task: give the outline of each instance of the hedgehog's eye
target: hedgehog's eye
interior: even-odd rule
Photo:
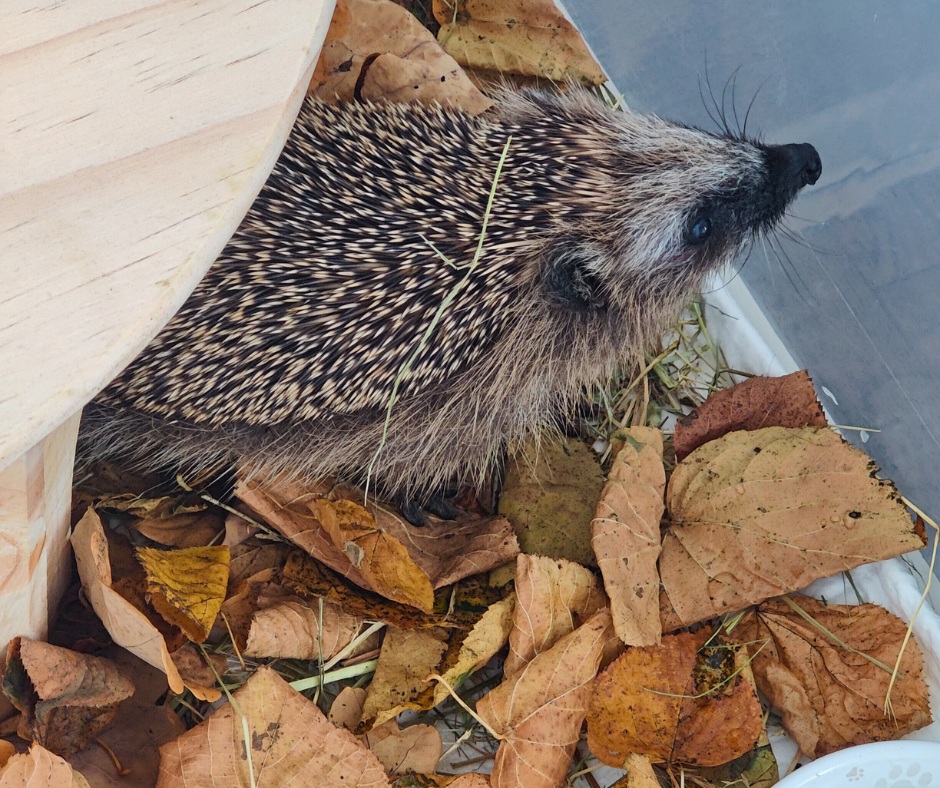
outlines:
[[[709,216],[705,215],[700,215],[692,221],[686,232],[686,242],[692,245],[697,245],[702,243],[709,239],[713,233],[713,223]]]

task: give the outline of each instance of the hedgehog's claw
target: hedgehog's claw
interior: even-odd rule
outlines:
[[[413,525],[419,527],[427,526],[429,524],[428,513],[446,520],[454,520],[466,513],[446,499],[443,493],[438,492],[425,499],[418,499],[405,495],[398,495],[397,504],[404,518]]]

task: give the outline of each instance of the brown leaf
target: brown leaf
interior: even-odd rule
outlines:
[[[828,429],[772,427],[728,434],[697,449],[676,468],[668,484],[667,506],[673,526],[665,533],[659,565],[663,588],[660,601],[664,632],[700,621],[806,586],[814,580],[870,562],[900,555],[925,545],[923,534],[917,532],[890,482],[876,478],[874,462]]]
[[[321,99],[329,102],[384,99],[458,106],[474,115],[484,111],[493,105],[472,83],[454,59],[443,52],[434,38],[412,14],[389,0],[340,0],[310,87]]]
[[[256,600],[257,609],[252,618],[244,652],[246,656],[257,657],[313,660],[318,659],[328,659],[350,643],[358,632],[361,622],[358,618],[345,614],[337,603],[323,600],[322,605],[314,607],[295,597],[279,598],[269,601],[262,596]]]
[[[227,662],[226,657],[222,654],[206,654],[206,659],[192,644],[188,643],[170,654],[186,685],[197,697],[209,699],[211,703],[220,698],[222,693],[217,687],[218,677],[225,673]]]
[[[27,753],[13,755],[0,770],[0,788],[90,788],[89,784],[82,774],[76,771],[62,758],[37,744],[33,744]]]
[[[517,557],[516,574],[516,589],[517,599],[513,616],[513,626],[509,637],[510,649],[504,665],[504,674],[507,678],[519,671],[538,654],[549,649],[560,639],[574,630],[586,619],[605,606],[605,597],[599,589],[595,575],[584,567],[570,561],[523,554]]]
[[[22,738],[34,741],[65,758],[81,749],[114,718],[120,702],[133,694],[134,686],[111,660],[77,653],[41,642],[15,637],[7,648],[7,665],[3,683],[5,692],[22,714],[19,732]]]
[[[79,770],[95,788],[130,788],[134,786],[151,786],[155,784],[159,767],[159,746],[184,732],[187,727],[167,703],[163,702],[167,693],[166,676],[160,670],[149,665],[120,647],[112,646],[107,654],[133,681],[135,688],[134,695],[121,703],[118,713],[110,725],[98,734],[97,739],[111,750],[120,762],[126,774],[118,773],[110,754],[100,746],[89,746],[69,757],[72,767]]]
[[[439,629],[408,631],[388,627],[373,678],[368,688],[368,692],[363,711],[363,719],[368,720],[375,718],[375,724],[379,725],[407,709],[428,709],[433,703],[433,687],[426,679],[429,674],[436,673],[446,646],[446,631]]]
[[[94,510],[89,508],[74,529],[70,539],[84,590],[94,609],[114,641],[149,664],[165,672],[171,689],[178,694],[183,692],[184,684],[171,658],[164,638],[144,614],[113,589],[108,544],[99,515]]]
[[[436,522],[421,528],[410,526],[399,517],[379,507],[362,508],[362,492],[348,486],[335,485],[329,498],[322,497],[323,489],[305,490],[280,480],[276,482],[239,482],[235,493],[266,521],[316,558],[354,583],[396,601],[429,611],[434,603],[429,591],[498,566],[518,553],[518,546],[509,524],[502,518],[472,518],[449,522]],[[322,524],[317,515],[327,518]]]
[[[215,510],[202,512],[181,514],[163,518],[145,518],[133,524],[134,529],[151,540],[160,544],[177,548],[200,547],[214,543],[218,536],[223,530],[225,518]]]
[[[400,775],[409,773],[426,774],[434,774],[442,753],[442,744],[441,735],[434,726],[425,724],[412,725],[401,731],[395,719],[391,719],[374,728],[368,733],[366,739],[369,746],[382,763],[389,774]]]
[[[751,430],[774,426],[794,428],[827,426],[827,420],[806,370],[801,370],[782,377],[770,377],[756,376],[729,388],[712,393],[704,404],[676,424],[674,435],[674,446],[677,460],[681,460],[701,445],[735,430]]]
[[[883,710],[891,675],[907,627],[902,621],[876,605],[867,604],[853,607],[838,605],[827,606],[809,597],[794,597],[793,603],[850,648],[843,648],[794,610],[785,600],[770,600],[747,617],[735,631],[738,637],[752,642],[752,651],[767,642],[754,659],[753,666],[760,689],[780,711],[785,727],[804,753],[817,757],[851,745],[899,738],[932,722],[920,648],[913,637],[907,644],[900,666],[901,676],[891,690],[891,714]],[[865,654],[890,667],[888,671],[872,663]]]
[[[294,690],[269,667],[261,667],[234,695],[239,714],[228,703],[215,711],[209,719],[161,748],[161,763],[158,787],[189,785],[205,788],[257,785],[389,786],[387,778],[375,756],[350,733],[332,726],[315,704]],[[246,758],[245,745],[250,745],[251,759]],[[243,728],[242,715],[247,723],[247,731]],[[254,776],[249,776],[249,762]]]
[[[406,547],[409,555],[428,575],[435,590],[452,585],[462,579],[480,574],[503,564],[518,554],[519,546],[510,523],[504,517],[462,517],[452,521],[433,520],[423,527],[413,527],[398,515],[382,507],[370,506],[378,528],[391,534]],[[345,484],[336,484],[329,495],[330,499],[345,499],[365,507],[362,490]]]
[[[211,546],[164,550],[140,547],[135,552],[147,575],[147,588],[153,606],[165,620],[179,627],[194,642],[201,643],[206,639],[220,611],[225,595],[229,572],[229,548],[222,546]]]
[[[641,753],[656,761],[708,766],[722,764],[750,750],[762,730],[762,712],[747,664],[746,649],[714,643],[704,648],[710,633],[702,631],[664,637],[660,646],[630,648],[598,677],[587,718],[589,749],[604,763],[621,768],[628,753]]]
[[[596,613],[577,629],[557,641],[550,649],[539,654],[521,670],[483,697],[477,704],[477,713],[502,739],[495,761],[491,782],[493,786],[554,786],[562,783],[580,735],[580,730],[591,695],[593,684],[607,641],[614,637],[609,611],[605,608]]]
[[[494,603],[487,609],[467,635],[462,639],[457,657],[442,675],[446,682],[453,688],[457,688],[462,680],[486,664],[493,656],[499,652],[509,639],[515,603],[515,595],[511,594],[507,598]],[[449,695],[446,685],[438,684],[434,690],[433,706],[440,704]]]
[[[362,718],[363,707],[367,693],[366,689],[359,687],[346,686],[338,694],[331,705],[328,718],[333,725],[353,731],[357,728]]]
[[[615,629],[621,640],[628,645],[657,645],[662,633],[659,605],[660,582],[657,563],[661,550],[660,524],[664,510],[665,473],[661,430],[645,427],[636,427],[620,432],[626,443],[616,457],[597,504],[593,524],[593,545],[608,597]]]
[[[499,501],[499,510],[512,524],[524,553],[568,559],[577,563],[590,564],[595,561],[591,543],[591,523],[597,498],[604,484],[604,477],[595,454],[579,440],[570,440],[526,448],[525,457],[509,465]]]
[[[445,50],[464,66],[480,69],[542,77],[557,82],[576,81],[593,86],[607,81],[604,72],[592,57],[580,34],[551,0],[456,0],[433,0],[434,16],[441,25],[438,38]]]

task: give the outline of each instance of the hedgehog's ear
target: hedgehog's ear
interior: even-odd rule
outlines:
[[[604,310],[607,306],[606,293],[595,267],[599,256],[587,246],[572,239],[550,240],[542,250],[540,262],[540,281],[548,297],[559,304],[578,311],[591,310]]]

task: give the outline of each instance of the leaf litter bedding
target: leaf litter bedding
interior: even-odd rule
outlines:
[[[696,314],[643,374],[595,403],[598,458],[583,440],[534,452],[508,472],[496,512],[484,496],[461,500],[468,517],[415,530],[356,490],[332,483],[310,490],[275,481],[240,480],[231,506],[191,491],[163,496],[142,494],[152,483],[113,469],[96,477],[97,491],[77,490],[73,542],[82,586],[50,645],[18,638],[7,653],[4,692],[13,704],[20,755],[0,746],[1,782],[45,773],[48,785],[89,784],[248,785],[258,784],[519,786],[610,785],[627,768],[631,784],[770,785],[790,766],[790,754],[775,762],[768,742],[781,723],[766,724],[769,705],[802,753],[815,757],[851,743],[908,733],[940,741],[926,692],[938,698],[940,625],[930,605],[920,608],[904,650],[906,627],[921,599],[916,578],[899,556],[923,545],[923,522],[912,523],[893,486],[877,477],[870,460],[831,432],[805,372],[777,379],[756,378],[712,396],[664,437],[660,405],[677,412],[702,403],[683,357],[706,333]],[[479,112],[489,105],[474,83],[495,72],[596,84],[603,77],[577,34],[549,2],[433,4],[437,39],[405,10],[385,0],[340,0],[312,87],[322,96],[453,101]],[[806,586],[827,605],[796,593]]]

